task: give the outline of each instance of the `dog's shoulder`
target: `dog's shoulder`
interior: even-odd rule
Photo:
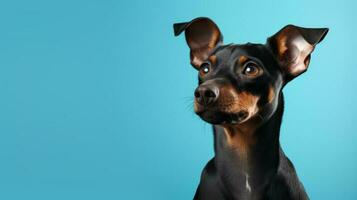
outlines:
[[[279,166],[276,174],[272,180],[267,192],[268,199],[282,199],[288,200],[286,199],[297,200],[307,200],[309,199],[302,184],[301,183],[298,177],[294,166],[287,156],[284,153],[280,148]]]
[[[195,200],[211,200],[226,199],[225,195],[223,193],[220,181],[217,174],[217,170],[215,164],[214,158],[212,158],[206,165],[203,170],[201,174],[201,177],[200,182],[195,194],[194,199]]]

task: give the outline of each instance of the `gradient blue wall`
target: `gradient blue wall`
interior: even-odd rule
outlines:
[[[356,17],[357,4],[353,1],[313,1],[309,0],[291,1],[163,1],[64,1],[15,1],[0,1],[0,199],[62,200],[93,199],[167,199],[174,200],[191,199],[198,183],[201,170],[213,154],[211,128],[194,115],[192,107],[192,96],[196,83],[196,72],[189,66],[188,49],[182,36],[178,38],[173,37],[172,24],[201,16],[208,16],[215,20],[224,34],[226,43],[265,42],[266,38],[288,23],[309,27],[329,27],[330,31],[326,38],[315,50],[308,72],[295,80],[285,88],[286,106],[281,138],[282,146],[295,165],[299,175],[312,199],[357,199],[357,139],[356,126],[357,100]]]

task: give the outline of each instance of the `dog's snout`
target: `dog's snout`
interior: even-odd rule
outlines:
[[[200,85],[195,91],[194,95],[196,99],[197,102],[202,105],[207,105],[211,104],[217,100],[219,93],[219,88],[213,85]]]

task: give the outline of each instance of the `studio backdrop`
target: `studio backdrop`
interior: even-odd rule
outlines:
[[[195,115],[193,110],[194,90],[197,85],[197,71],[189,64],[189,52],[184,37],[174,37],[172,23],[188,21],[196,17],[205,16],[215,20],[224,34],[224,43],[265,43],[266,39],[288,23],[306,27],[329,27],[329,33],[312,56],[309,70],[284,88],[285,106],[280,142],[288,157],[292,160],[310,198],[314,200],[329,199],[357,200],[357,120],[356,115],[357,59],[356,55],[357,39],[357,3],[351,0],[339,1],[306,0],[294,1],[275,0],[269,1],[188,1],[143,1],[67,1],[16,0],[0,2],[0,200],[24,200],[132,199],[173,200],[192,199],[199,181],[202,168],[213,155],[213,139],[211,126]]]

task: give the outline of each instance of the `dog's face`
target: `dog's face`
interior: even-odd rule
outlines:
[[[207,59],[203,61],[199,69],[199,85],[195,92],[195,100],[194,105],[195,111],[200,117],[206,121],[214,124],[227,123],[231,124],[240,123],[254,117],[267,118],[270,116],[277,106],[277,98],[283,83],[281,71],[276,66],[276,62],[264,45],[250,44],[244,45],[233,45],[221,46],[211,53]]]
[[[252,44],[236,45],[232,44],[226,45],[222,44],[223,37],[216,24],[208,18],[198,18],[186,23],[174,24],[176,36],[185,30],[186,42],[190,48],[191,65],[198,70],[199,84],[194,93],[195,99],[194,105],[195,111],[203,120],[213,124],[239,124],[247,121],[253,119],[264,121],[270,118],[277,108],[279,95],[283,86],[288,82],[297,76],[306,71],[310,60],[311,54],[316,44],[320,42],[327,33],[328,29],[309,29],[288,25],[267,40],[267,44]]]

